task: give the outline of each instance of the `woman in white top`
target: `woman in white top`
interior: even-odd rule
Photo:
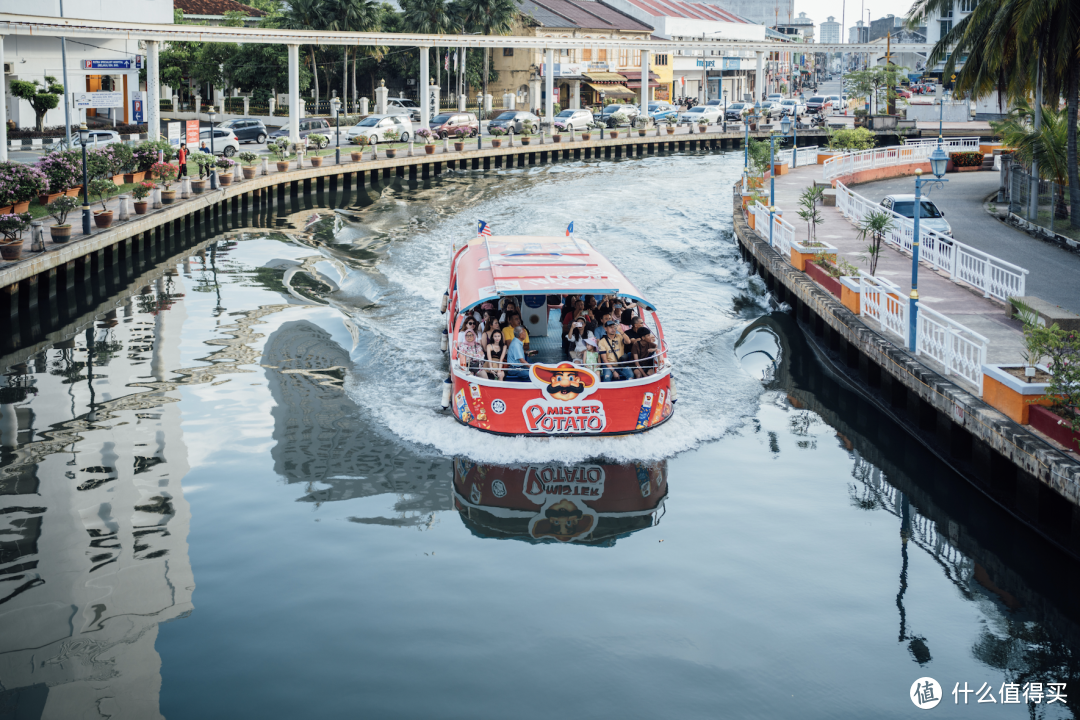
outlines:
[[[569,353],[572,362],[579,364],[583,362],[583,354],[587,348],[584,330],[584,322],[580,320],[576,320],[571,323],[570,330],[566,337],[569,344]]]

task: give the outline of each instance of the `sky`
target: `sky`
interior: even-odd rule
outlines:
[[[820,30],[817,26],[831,15],[840,23],[845,18],[845,24],[842,33],[842,40],[846,40],[849,28],[861,17],[865,22],[867,15],[865,10],[870,9],[872,21],[891,14],[904,17],[910,9],[914,0],[795,0],[795,13],[804,12],[815,22],[815,38],[820,38]],[[844,12],[846,4],[846,17]]]

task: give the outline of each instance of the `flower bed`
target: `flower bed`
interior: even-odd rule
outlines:
[[[831,276],[822,268],[813,262],[807,262],[805,266],[805,271],[807,275],[836,297],[840,299],[842,292],[841,285],[838,279]]]
[[[1028,408],[1028,416],[1031,427],[1033,427],[1074,452],[1080,451],[1080,432],[1073,431],[1068,421],[1055,413],[1050,408],[1038,405],[1033,405]]]
[[[971,167],[981,167],[985,158],[982,153],[977,151],[971,151],[969,152],[957,152],[949,153],[949,159],[956,168]]]
[[[18,206],[36,199],[42,194],[47,192],[48,180],[45,174],[39,168],[21,163],[13,162],[0,163],[0,207]],[[25,210],[16,210],[17,213]]]

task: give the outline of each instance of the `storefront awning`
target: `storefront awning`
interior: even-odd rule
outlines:
[[[594,91],[604,94],[608,98],[634,98],[638,95],[625,86],[617,84],[608,85],[587,83]]]
[[[608,72],[590,72],[583,74],[583,77],[592,82],[598,82],[602,83],[606,82],[619,83],[625,83],[627,78],[621,74]]]
[[[630,89],[640,89],[641,85],[640,80],[631,80],[626,83],[626,87]],[[659,82],[651,81],[650,80],[649,85],[650,88],[656,88],[661,86]]]

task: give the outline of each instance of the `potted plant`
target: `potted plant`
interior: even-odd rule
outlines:
[[[648,119],[639,115],[634,121],[633,125],[638,131],[639,136],[643,138],[646,134],[648,125]]]
[[[194,163],[198,169],[198,178],[191,179],[191,184],[192,192],[199,195],[205,191],[207,184],[207,180],[215,161],[214,157],[208,153],[198,151],[191,154],[189,158],[189,164]]]
[[[32,217],[29,212],[24,213],[10,213],[0,215],[0,234],[3,238],[0,242],[0,257],[6,261],[16,261],[20,259],[22,250],[22,232],[29,227]]]
[[[491,144],[492,148],[500,148],[502,144],[501,137],[507,133],[506,129],[502,127],[489,128],[489,133],[492,137]]]
[[[425,127],[422,127],[416,130],[416,136],[422,140],[424,144],[424,152],[429,155],[434,154],[435,150],[435,136],[429,128]],[[493,146],[498,147],[494,141],[493,140]]]
[[[172,204],[175,200],[176,191],[170,188],[171,184],[176,180],[178,171],[176,166],[165,162],[158,162],[151,166],[150,173],[152,178],[162,185],[161,200],[162,204]]]
[[[703,118],[703,119],[699,120],[698,125],[698,130],[699,134],[706,134],[708,125],[709,124],[707,120]]]
[[[612,120],[614,124],[611,128],[610,133],[611,139],[617,139],[619,136],[619,132],[618,128],[628,123],[629,119],[625,112],[620,110],[612,115]]]
[[[233,174],[236,162],[229,158],[223,156],[215,159],[215,164],[218,169],[218,181],[221,186],[230,186],[233,180]]]
[[[583,141],[590,141],[592,132],[590,131],[600,129],[601,125],[595,122],[590,122],[586,127],[582,133],[581,137]]]
[[[246,151],[239,154],[239,159],[242,165],[242,171],[245,180],[250,180],[255,178],[257,170],[256,165],[260,159],[254,152]]]
[[[368,144],[368,140],[367,136],[361,135],[356,135],[351,138],[350,141],[352,145],[359,149],[350,152],[350,155],[353,162],[360,162],[363,158],[363,148]],[[423,128],[420,130],[427,130],[430,136],[430,130]]]
[[[267,148],[271,156],[275,158],[276,167],[279,172],[286,172],[289,168],[289,140],[285,137],[280,137],[268,144]]]
[[[567,128],[566,124],[558,121],[553,122],[553,134],[552,138],[553,142],[557,143],[561,142],[561,137],[560,133],[566,132]]]
[[[757,128],[755,111],[753,106],[748,104],[742,109],[740,113],[744,119],[744,123],[749,119],[749,129],[755,132]]]
[[[61,195],[47,206],[48,211],[57,223],[49,228],[53,243],[65,243],[70,239],[72,227],[67,221],[67,215],[81,204],[77,198]]]
[[[94,218],[95,224],[98,228],[103,229],[110,227],[113,221],[113,212],[107,209],[106,202],[107,198],[115,192],[117,187],[113,181],[102,178],[97,178],[89,183],[88,192],[89,196],[95,198],[102,206],[102,211],[94,211]]]
[[[45,192],[48,186],[48,181],[44,173],[36,167],[22,163],[12,162],[2,162],[0,166],[0,208],[11,207],[10,213],[18,214],[28,211],[30,201]]]
[[[399,139],[399,133],[395,130],[390,129],[383,134],[384,140],[390,145],[384,149],[385,156],[389,159],[396,157],[396,150],[393,146]]]
[[[134,159],[132,147],[122,143],[116,143],[107,146],[103,149],[108,153],[113,182],[117,185],[122,185],[126,182],[134,182],[134,180],[127,180],[126,177],[133,177],[134,173]]]
[[[311,134],[307,139],[310,145],[313,145],[316,149],[317,154],[319,148],[329,145],[329,138],[326,136],[318,134]],[[323,161],[323,157],[316,154],[312,154],[309,159],[312,167],[321,167]]]
[[[134,147],[132,160],[135,167],[140,171],[148,172],[153,165],[158,162],[167,162],[176,156],[176,149],[165,139],[154,141],[143,141]]]
[[[522,145],[530,145],[532,136],[536,131],[536,127],[532,120],[525,120],[522,125],[521,141]]]
[[[144,181],[134,186],[131,192],[135,199],[133,204],[136,214],[141,215],[146,213],[148,206],[148,202],[146,199],[150,193],[157,186],[152,182],[148,181]]]
[[[454,150],[461,153],[464,149],[464,140],[468,133],[467,129],[463,127],[457,127],[452,130],[451,134],[454,138]]]
[[[72,155],[70,151],[48,153],[37,163],[37,167],[46,176],[47,188],[38,198],[39,205],[47,205],[70,189],[79,185],[81,181],[81,165]]]
[[[866,118],[868,114],[867,110],[864,108],[859,108],[853,111],[854,119],[854,127],[858,128],[861,127],[865,127],[866,122]]]

